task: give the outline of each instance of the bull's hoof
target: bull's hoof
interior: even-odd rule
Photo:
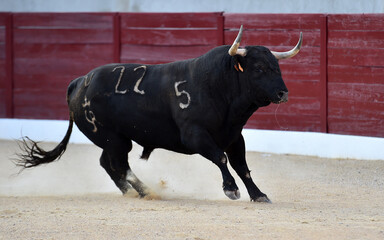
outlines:
[[[255,199],[251,198],[251,202],[255,202],[266,203],[272,203],[272,201],[266,196],[260,196],[262,197],[253,198]]]
[[[229,190],[224,190],[225,195],[232,200],[236,200],[240,198],[240,191],[238,190],[231,191]]]

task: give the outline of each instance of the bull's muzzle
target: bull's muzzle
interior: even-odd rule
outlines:
[[[288,91],[279,91],[277,94],[277,96],[279,100],[277,103],[284,103],[288,101]]]

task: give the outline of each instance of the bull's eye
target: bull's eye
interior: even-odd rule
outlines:
[[[256,68],[255,71],[259,73],[263,73],[264,72],[263,69],[259,68]]]

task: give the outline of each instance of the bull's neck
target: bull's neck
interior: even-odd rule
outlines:
[[[252,102],[252,95],[250,91],[251,87],[246,85],[248,81],[240,78],[242,73],[234,68],[235,63],[233,58],[227,54],[228,50],[226,47],[222,46],[215,49],[206,55],[208,56],[198,59],[199,69],[204,69],[204,75],[207,77],[209,86],[209,91],[215,104],[216,111],[220,114],[220,118],[225,120],[223,124],[232,126],[234,125],[243,127],[250,117],[258,108],[258,106]],[[212,66],[212,64],[206,63],[207,59],[214,59],[213,63],[216,63],[212,68],[206,68],[206,66]]]
[[[258,108],[258,106],[250,101],[248,97],[244,96],[238,96],[237,98],[233,99],[232,103],[229,105],[228,118],[229,122],[234,125],[239,125],[244,126],[248,120],[252,115]]]
[[[231,76],[225,81],[230,81],[236,85],[236,91],[232,93],[232,97],[228,105],[227,115],[228,123],[232,125],[238,125],[242,127],[245,125],[248,120],[252,115],[259,107],[258,105],[253,102],[252,96],[251,87],[247,85],[247,81],[245,79],[241,79],[241,75],[242,73],[233,68],[227,76]]]

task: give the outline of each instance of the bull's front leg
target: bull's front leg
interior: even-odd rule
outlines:
[[[240,198],[240,193],[234,179],[228,169],[227,164],[227,158],[225,154],[216,144],[208,132],[202,129],[196,127],[194,128],[190,128],[182,133],[182,141],[185,146],[189,149],[197,153],[210,160],[219,167],[222,175],[223,181],[223,190],[226,196],[232,200],[236,200]]]
[[[242,135],[240,135],[239,139],[232,144],[226,151],[227,155],[228,155],[229,161],[232,167],[243,181],[245,185],[250,196],[251,201],[259,202],[263,202],[272,203],[269,199],[266,194],[262,193],[253,181],[250,174],[250,171],[247,165],[245,155],[245,145],[244,140]]]

